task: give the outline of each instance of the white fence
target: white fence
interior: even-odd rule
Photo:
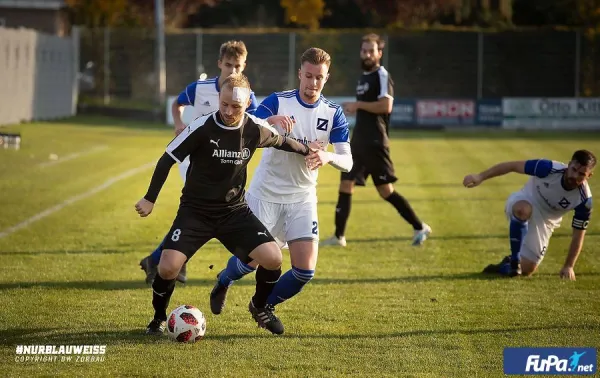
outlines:
[[[70,116],[76,113],[78,90],[78,82],[77,77],[79,61],[79,32],[75,28],[70,38],[63,38],[49,35],[26,29],[9,29],[0,27],[0,125],[11,124],[27,121],[52,119]]]

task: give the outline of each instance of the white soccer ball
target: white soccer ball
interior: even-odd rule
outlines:
[[[167,321],[167,331],[169,338],[178,342],[193,343],[200,340],[204,337],[206,329],[206,320],[202,312],[196,307],[188,305],[182,305],[173,310],[169,315]]]

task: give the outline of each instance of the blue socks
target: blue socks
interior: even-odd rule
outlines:
[[[511,261],[520,261],[519,255],[524,238],[527,233],[528,227],[528,222],[526,221],[524,222],[520,220],[513,215],[511,217],[509,229],[510,242],[511,256]]]
[[[297,268],[293,267],[280,277],[272,292],[266,302],[271,305],[276,305],[285,301],[291,298],[300,292],[304,286],[314,277],[316,271]],[[219,276],[219,283],[224,286],[229,287],[233,282],[254,271],[255,269],[244,263],[233,255],[229,260],[226,267]]]
[[[224,286],[229,287],[235,281],[240,279],[244,276],[254,271],[254,268],[244,263],[235,256],[232,256],[228,261],[227,265],[225,269],[219,276],[219,283]]]
[[[165,239],[163,239],[157,248],[152,252],[151,257],[152,262],[154,265],[158,265],[159,264],[163,249],[166,236]]]
[[[305,285],[314,277],[316,271],[297,268],[292,265],[292,268],[282,275],[267,300],[267,303],[271,305],[276,305],[289,299],[300,292]]]

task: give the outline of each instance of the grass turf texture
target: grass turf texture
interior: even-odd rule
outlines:
[[[390,376],[447,377],[502,376],[502,349],[507,346],[600,346],[600,222],[593,218],[576,268],[577,282],[562,281],[557,277],[570,244],[570,213],[552,238],[546,258],[534,278],[500,279],[479,274],[485,265],[497,262],[510,251],[503,208],[507,196],[523,184],[527,177],[514,174],[492,180],[471,191],[461,186],[463,176],[501,161],[545,157],[567,162],[574,149],[587,148],[600,154],[600,135],[583,133],[525,133],[486,131],[480,132],[394,132],[391,148],[399,180],[395,188],[408,198],[420,217],[434,228],[433,238],[420,248],[410,247],[411,230],[388,203],[380,199],[371,183],[356,190],[347,231],[348,248],[322,247],[315,278],[299,296],[276,309],[287,330],[281,338],[257,328],[246,308],[255,286],[253,274],[232,286],[224,313],[216,317],[209,312],[209,294],[217,272],[231,255],[215,240],[200,250],[188,265],[189,284],[177,286],[169,311],[182,303],[198,306],[207,316],[207,335],[199,344],[183,345],[143,335],[151,316],[151,289],[146,286],[137,262],[152,250],[168,230],[176,212],[182,183],[174,167],[151,217],[140,220],[132,206],[146,192],[153,166],[118,181],[0,239],[3,266],[0,277],[0,359],[4,376],[50,375],[157,376],[191,373],[204,377],[279,376]],[[22,133],[21,151],[0,149],[0,232],[70,198],[85,193],[130,170],[156,161],[173,135],[166,126],[98,118],[77,118],[65,121],[8,127],[1,130]],[[107,344],[104,362],[15,362],[17,344]],[[319,180],[319,225],[322,239],[332,235],[339,173],[331,167],[321,168]],[[249,166],[251,173],[260,159],[257,155]],[[284,250],[284,270],[289,268],[289,258]],[[48,166],[50,153],[59,157]],[[592,189],[600,181],[591,178]]]

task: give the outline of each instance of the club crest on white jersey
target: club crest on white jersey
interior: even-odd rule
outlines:
[[[274,93],[267,97],[259,106],[254,115],[264,119],[274,115],[287,115],[295,121],[292,131],[287,133],[277,126],[277,131],[305,144],[316,142],[325,147],[330,143],[349,142],[349,136],[348,123],[340,106],[328,100],[322,94],[316,104],[308,104],[302,101],[297,89],[288,91]],[[308,170],[303,156],[270,148],[265,150],[248,190],[252,195],[260,199],[277,203],[291,203],[309,200],[316,200],[316,186],[318,174],[318,170]]]

